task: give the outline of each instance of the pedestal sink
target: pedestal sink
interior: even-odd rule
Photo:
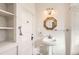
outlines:
[[[56,42],[54,41],[56,41],[54,37],[47,36],[49,37],[45,37],[43,40],[43,43],[48,46],[49,51],[48,52],[49,55],[52,55],[53,53],[53,45],[54,47]]]

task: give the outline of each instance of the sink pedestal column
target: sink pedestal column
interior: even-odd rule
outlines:
[[[53,46],[49,46],[48,51],[48,55],[52,55],[53,53]]]

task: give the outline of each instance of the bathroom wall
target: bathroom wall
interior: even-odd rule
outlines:
[[[79,4],[77,3],[73,3],[75,4],[71,4],[71,31],[72,29],[71,36],[71,40],[72,38],[71,43],[72,41],[71,46],[71,54],[75,54],[79,55]]]
[[[36,12],[37,16],[36,15],[37,19],[36,21],[38,22],[36,22],[37,26],[36,25],[37,29],[36,27],[37,31],[37,35],[39,32],[42,32],[44,36],[46,36],[50,34],[56,38],[56,45],[53,50],[55,50],[53,52],[55,53],[53,54],[61,55],[65,54],[65,30],[64,32],[65,27],[65,23],[68,23],[66,22],[65,22],[67,18],[67,10],[68,12],[67,8],[68,10],[68,5],[67,4],[63,4],[59,3],[60,4],[56,3],[58,4],[54,3],[56,4],[52,3],[48,4],[50,3],[45,3],[41,4],[43,3],[40,3],[36,4],[36,10],[37,14]],[[46,18],[46,14],[43,12],[47,9],[45,8],[55,8],[53,9],[57,12],[52,16],[56,19],[57,19],[57,27],[54,29],[58,29],[58,31],[53,31],[55,30],[49,31],[51,30],[46,30],[43,25],[43,22]],[[69,27],[69,26],[68,25],[68,27]]]

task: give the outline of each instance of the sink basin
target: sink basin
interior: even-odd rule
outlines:
[[[56,42],[55,38],[49,38],[47,37],[43,39],[43,43],[46,45],[50,46],[54,46],[55,44],[55,40]]]

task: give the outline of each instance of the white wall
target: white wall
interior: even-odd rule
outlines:
[[[41,3],[37,4],[36,5],[37,19],[37,33],[42,32],[44,36],[51,34],[51,35],[55,37],[57,41],[56,42],[56,48],[54,50],[55,54],[61,54],[59,55],[64,54],[65,54],[65,32],[63,30],[65,29],[64,25],[65,27],[66,13],[66,6],[67,8],[66,4],[57,4],[59,3],[56,4],[52,3],[48,4],[50,3],[45,4],[47,3],[43,4],[45,3],[41,4],[43,3],[39,4]],[[56,19],[57,19],[57,25],[56,29],[60,30],[58,31],[49,31],[45,29],[43,25],[43,21],[45,20],[46,16],[44,13],[44,12],[46,9],[47,8],[55,8],[53,9],[57,12],[56,13],[53,17]]]
[[[72,41],[71,46],[71,54],[79,54],[79,4],[75,3],[76,4],[71,4],[71,13],[72,11],[71,16],[71,28],[72,26],[71,30],[72,28],[71,37]]]

